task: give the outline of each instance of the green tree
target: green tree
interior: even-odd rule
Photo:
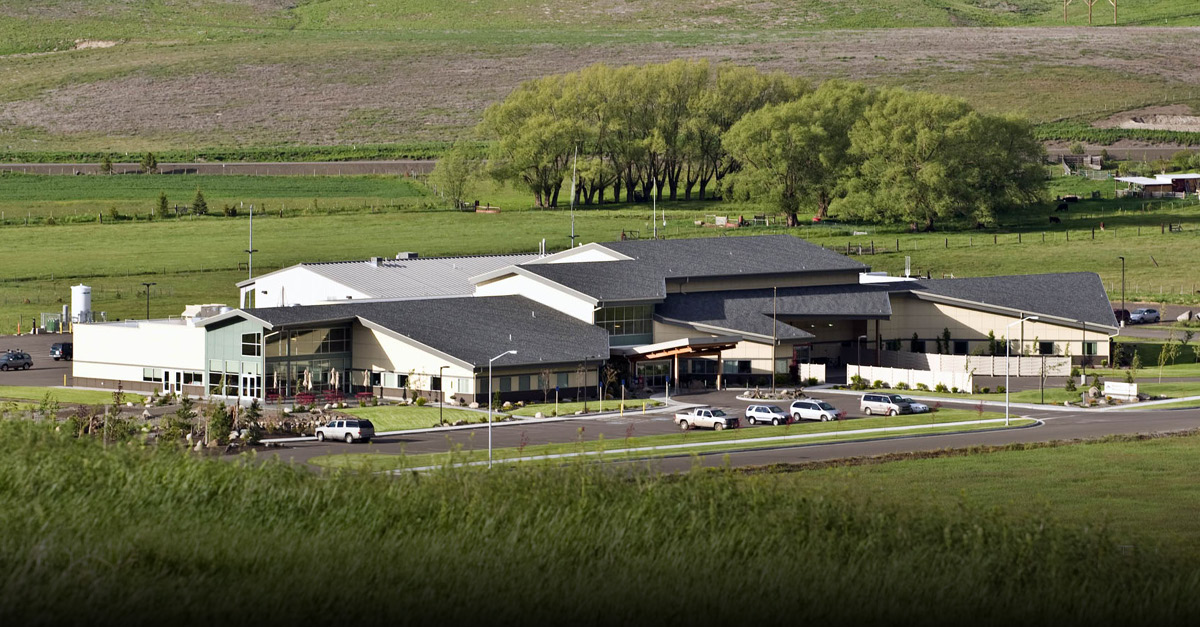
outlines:
[[[147,152],[144,156],[140,164],[142,172],[147,174],[158,173],[158,164],[157,159],[152,152]]]
[[[229,410],[223,402],[220,402],[209,406],[207,413],[208,415],[208,428],[207,437],[209,441],[215,441],[219,444],[224,444],[228,443],[228,437],[233,428],[233,417]]]
[[[1168,363],[1173,365],[1179,354],[1181,344],[1176,342],[1174,330],[1171,330],[1167,339],[1161,347],[1158,358],[1159,374],[1159,383],[1162,383],[1162,378],[1163,370]]]
[[[817,218],[825,218],[834,199],[840,194],[844,180],[859,158],[850,153],[850,130],[859,120],[873,98],[873,92],[857,84],[829,81],[814,92],[795,101],[766,107],[745,116],[725,135],[724,142],[731,155],[743,164],[744,169],[734,177],[731,188],[735,196],[768,202],[786,214],[789,227],[797,224],[797,214],[802,207],[812,208]]]
[[[205,198],[201,190],[197,189],[195,197],[194,197],[191,210],[193,214],[202,215],[206,215],[208,212],[208,206]]]
[[[434,186],[444,199],[451,203],[456,208],[460,208],[468,196],[478,169],[478,161],[475,157],[471,148],[465,142],[457,142],[437,162],[429,178],[430,184]]]
[[[155,211],[156,216],[160,218],[164,218],[168,215],[169,205],[168,199],[164,191],[160,193],[157,201]]]
[[[113,163],[111,158],[107,153],[102,156],[99,167],[100,172],[107,175],[112,173],[113,169]]]
[[[1046,184],[1039,165],[1043,149],[1033,136],[1031,124],[1016,117],[981,115],[970,108],[964,101],[941,95],[890,90],[881,94],[850,132],[850,154],[862,160],[855,176],[847,180],[848,194],[835,203],[835,211],[868,220],[902,220],[924,230],[932,230],[938,220],[967,216],[981,222],[993,220],[998,213],[1036,201]]]

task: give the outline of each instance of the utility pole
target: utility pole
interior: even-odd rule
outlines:
[[[145,286],[146,292],[146,319],[149,320],[150,318],[150,287],[156,285],[156,282],[143,282],[142,285]]]
[[[244,252],[248,253],[249,257],[248,266],[248,280],[253,278],[252,266],[253,258],[253,253],[258,252],[257,250],[253,248],[253,204],[251,204],[249,208],[249,247]]]
[[[574,151],[574,156],[572,170],[572,176],[570,200],[571,222],[570,247],[574,249],[577,236],[575,232],[575,216],[574,212],[575,208],[576,180],[577,165],[578,145],[576,145]]]
[[[776,352],[778,343],[777,332],[777,286],[773,288],[773,313],[772,317],[773,325],[773,334],[772,353],[770,366],[772,393],[773,396],[776,391],[776,385],[775,381],[776,370],[775,366],[776,362]]]

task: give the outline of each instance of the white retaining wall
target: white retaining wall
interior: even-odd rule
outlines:
[[[847,365],[847,380],[858,374],[869,383],[879,380],[884,382],[890,387],[895,387],[897,383],[905,383],[912,389],[916,389],[917,385],[923,383],[931,390],[935,389],[938,384],[942,384],[949,388],[956,388],[969,391],[973,390],[973,380],[970,374],[963,372],[952,372],[852,365]]]
[[[880,364],[887,367],[934,371],[972,373],[977,376],[1004,376],[1006,372],[1005,359],[1012,360],[1008,365],[1010,377],[1038,377],[1044,366],[1046,376],[1060,377],[1069,375],[1071,368],[1070,358],[1063,356],[1014,356],[1007,358],[1002,356],[952,355],[907,352],[901,351],[881,351]]]

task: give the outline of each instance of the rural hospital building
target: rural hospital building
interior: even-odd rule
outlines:
[[[856,260],[788,235],[668,240],[637,240],[588,244],[556,253],[422,259],[415,253],[359,261],[299,264],[239,284],[241,308],[191,306],[182,318],[76,324],[74,374],[78,386],[185,392],[189,395],[272,400],[334,390],[347,394],[453,396],[468,402],[498,393],[505,399],[542,399],[546,389],[558,389],[562,397],[596,396],[603,366],[611,364],[630,387],[742,386],[768,383],[773,374],[823,378],[852,363],[881,365],[901,353],[973,354],[990,346],[988,336],[1009,341],[1013,354],[1069,356],[1075,360],[1106,360],[1117,324],[1103,285],[1093,272],[928,280],[880,276]]]

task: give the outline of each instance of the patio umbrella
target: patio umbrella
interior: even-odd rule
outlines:
[[[335,390],[339,388],[340,380],[340,371],[337,369],[333,369],[331,373],[330,384]]]
[[[363,387],[370,387],[370,370],[364,370],[364,374]]]
[[[303,373],[304,385],[307,390],[311,391],[313,386],[312,381],[312,375],[309,369],[306,368]]]
[[[278,391],[278,371],[276,370],[272,372],[272,389]]]

